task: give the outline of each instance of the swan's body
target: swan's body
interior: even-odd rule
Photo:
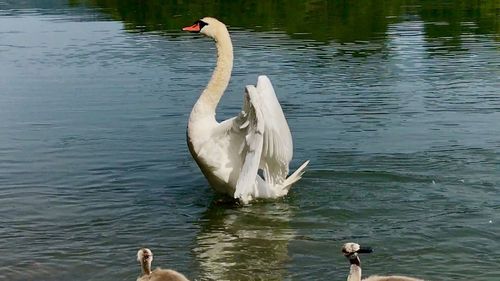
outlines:
[[[358,253],[368,253],[372,251],[371,249],[367,248],[361,248],[359,244],[353,243],[346,243],[342,248],[342,252],[349,260],[351,265],[350,268],[350,272],[348,276],[347,281],[361,281],[361,270],[360,261]],[[423,280],[410,277],[394,275],[388,276],[380,276],[374,275],[367,278],[363,279],[363,281],[425,281]]]
[[[218,192],[234,197],[245,203],[255,198],[277,198],[287,194],[292,184],[299,180],[307,164],[308,160],[291,175],[287,177],[293,153],[292,137],[287,123],[270,81],[266,76],[259,76],[257,86],[250,85],[246,86],[243,108],[239,115],[219,123],[215,118],[217,105],[229,82],[233,64],[233,51],[230,37],[225,25],[216,19],[207,17],[200,20],[192,26],[184,28],[183,30],[201,33],[211,37],[215,40],[218,53],[217,64],[210,81],[194,106],[190,115],[187,133],[189,150],[212,187]],[[262,170],[262,177],[257,173]]]
[[[158,268],[152,271],[151,270],[151,265],[153,257],[151,250],[146,248],[143,248],[138,251],[137,256],[138,261],[141,265],[142,273],[143,275],[137,278],[137,281],[189,281],[184,275],[178,272],[173,270],[165,269]]]

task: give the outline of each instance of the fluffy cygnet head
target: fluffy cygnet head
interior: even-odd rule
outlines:
[[[358,253],[370,253],[374,251],[369,247],[361,247],[359,244],[350,242],[343,245],[342,250],[343,255],[347,258],[348,258],[351,264],[355,264],[359,266],[360,265],[360,261],[358,257]]]
[[[142,263],[143,262],[148,261],[149,263],[152,262],[153,258],[153,255],[150,249],[146,248],[141,248],[137,253],[137,261]]]

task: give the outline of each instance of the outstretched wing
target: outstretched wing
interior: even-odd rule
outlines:
[[[293,156],[293,145],[291,133],[281,107],[274,91],[272,84],[267,76],[258,76],[257,89],[261,103],[259,107],[265,117],[263,146],[260,167],[264,173],[265,180],[272,186],[281,184],[287,177],[289,170],[289,163]]]
[[[256,88],[252,85],[246,86],[243,109],[233,124],[238,124],[238,129],[244,131],[245,138],[241,145],[240,154],[243,158],[243,163],[236,186],[234,198],[238,198],[245,202],[250,201],[255,192],[254,188],[259,167],[260,157],[262,152],[264,128],[264,118],[259,107],[260,103]]]
[[[256,177],[259,169],[262,169],[264,179],[268,186],[280,185],[285,179],[288,173],[288,166],[293,154],[293,145],[290,131],[282,110],[270,81],[266,76],[259,76],[257,86],[250,85],[246,87],[245,100],[243,110],[237,118],[234,124],[239,124],[239,130],[246,130],[245,135],[245,139],[240,150],[242,157],[244,157],[240,175],[237,182],[234,197],[239,198],[245,202],[249,201],[256,192]]]

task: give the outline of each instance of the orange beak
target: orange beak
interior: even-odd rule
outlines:
[[[196,32],[200,32],[201,28],[200,29],[200,24],[198,23],[196,23],[191,26],[186,27],[182,28],[183,31]]]

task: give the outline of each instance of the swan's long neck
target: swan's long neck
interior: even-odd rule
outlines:
[[[217,62],[211,78],[207,86],[201,94],[192,111],[190,117],[190,123],[195,122],[201,119],[209,118],[215,120],[216,108],[229,82],[231,75],[233,63],[233,49],[231,40],[227,29],[224,27],[219,29],[214,37],[216,43],[217,53]]]

